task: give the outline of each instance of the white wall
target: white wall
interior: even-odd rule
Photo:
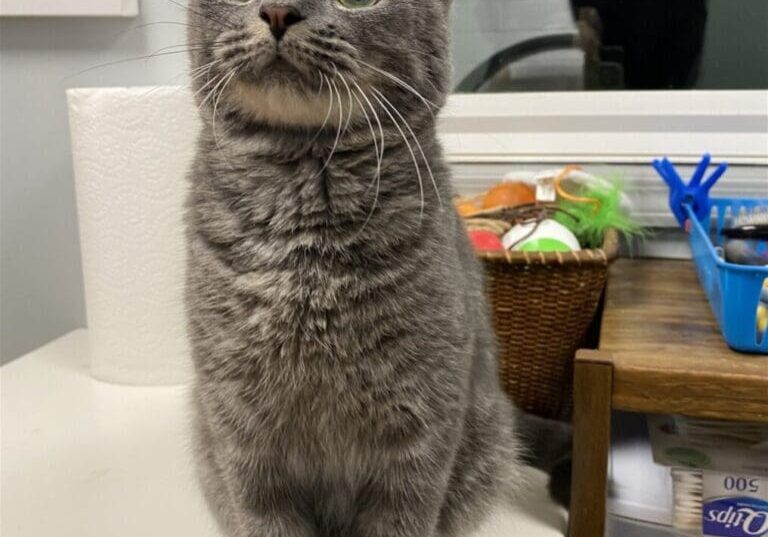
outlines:
[[[185,19],[184,10],[169,0],[141,0],[141,16],[136,19],[84,18],[0,19],[0,205],[0,226],[2,293],[0,304],[0,361],[8,361],[85,323],[76,212],[65,95],[65,89],[71,87],[183,83],[187,58],[182,54],[129,62],[97,69],[78,75],[80,71],[108,62],[147,55],[163,47],[184,43],[184,25],[158,24],[135,30],[138,25],[163,21],[179,22]]]

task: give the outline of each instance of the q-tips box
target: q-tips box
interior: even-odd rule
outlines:
[[[703,477],[702,532],[704,536],[729,537],[761,537],[768,536],[768,477],[744,476],[724,473],[704,472]]]
[[[768,448],[768,424],[723,422],[668,416],[649,416],[648,421],[653,454],[655,462],[672,468],[674,496],[673,517],[675,527],[710,537],[768,537]]]

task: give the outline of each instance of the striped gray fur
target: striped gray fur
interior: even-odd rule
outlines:
[[[512,407],[499,388],[492,335],[480,270],[453,206],[449,172],[436,136],[436,115],[445,102],[449,81],[448,0],[382,0],[368,8],[348,10],[333,0],[283,0],[278,4],[295,9],[304,19],[287,29],[279,44],[258,12],[276,1],[192,0],[189,9],[189,41],[195,88],[204,126],[189,182],[187,305],[195,371],[195,445],[201,481],[210,504],[228,537],[458,537],[470,533],[492,506],[521,487]]]

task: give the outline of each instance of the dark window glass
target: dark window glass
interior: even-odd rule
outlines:
[[[454,0],[454,35],[455,87],[460,92],[710,89],[768,89],[768,0]]]

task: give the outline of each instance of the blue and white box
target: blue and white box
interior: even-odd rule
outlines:
[[[702,534],[706,536],[717,537],[768,537],[768,478],[725,473],[703,472]]]

